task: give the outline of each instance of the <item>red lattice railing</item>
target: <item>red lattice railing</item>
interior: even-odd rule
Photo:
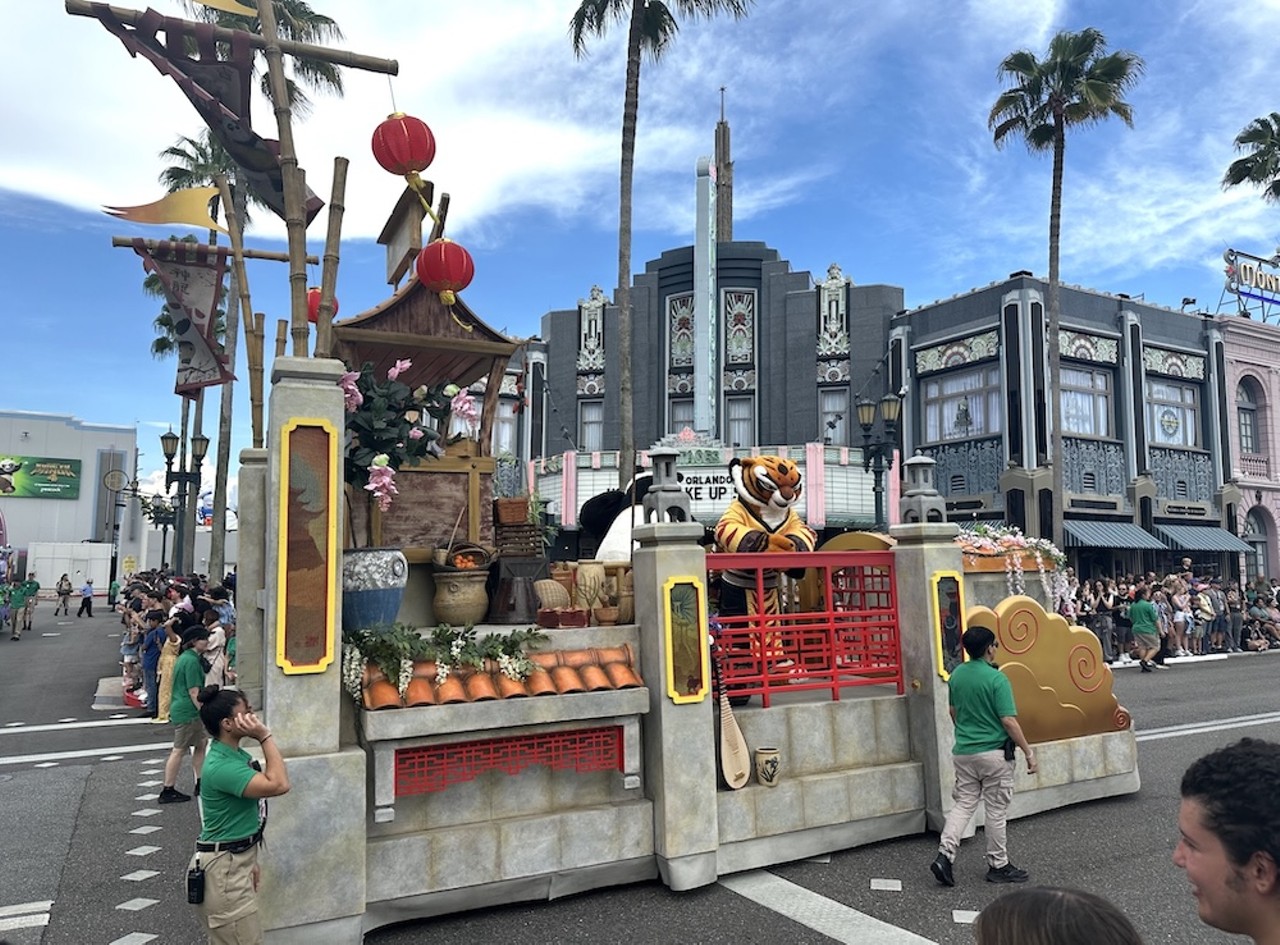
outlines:
[[[613,726],[398,749],[395,753],[395,791],[397,798],[443,790],[452,784],[470,781],[490,770],[499,770],[512,776],[535,764],[582,773],[623,769],[623,736],[621,727]]]
[[[726,617],[712,606],[719,629],[714,647],[722,659],[722,678],[732,696],[760,696],[765,707],[781,692],[828,690],[836,701],[842,689],[859,686],[893,684],[900,695],[904,690],[893,552],[823,552],[784,554],[707,554],[707,567],[712,574],[729,569],[753,574],[756,599],[764,597],[767,570],[779,571],[778,612]],[[804,569],[804,578],[787,577],[785,569]]]

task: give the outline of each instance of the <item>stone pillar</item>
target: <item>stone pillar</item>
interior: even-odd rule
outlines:
[[[711,694],[702,702],[676,705],[668,695],[666,681],[667,640],[665,636],[664,583],[673,576],[692,576],[705,583],[705,552],[696,542],[704,534],[701,524],[661,523],[637,526],[632,534],[640,545],[632,557],[637,621],[641,634],[641,672],[650,693],[650,710],[644,721],[644,770],[646,795],[652,800],[654,812],[654,847],[660,876],[670,888],[680,891],[716,882],[717,876],[718,821],[716,755]]]
[[[939,570],[962,572],[962,554],[953,541],[960,528],[952,522],[895,525],[889,531],[898,543],[895,549],[895,570],[912,758],[923,765],[926,821],[929,829],[941,832],[950,806],[954,775],[951,753],[954,730],[949,715],[948,687],[941,675],[936,637],[939,631],[932,609],[930,577]]]
[[[341,554],[324,563],[335,594],[333,626],[334,660],[320,673],[285,674],[276,659],[280,604],[276,595],[282,550],[279,533],[283,501],[283,431],[292,420],[327,421],[339,434],[332,461],[342,463],[341,437],[345,420],[343,396],[336,382],[345,368],[336,360],[287,357],[274,361],[268,420],[268,462],[263,484],[265,551],[263,562],[262,702],[267,720],[285,757],[292,787],[289,794],[272,801],[267,843],[262,852],[263,880],[260,902],[267,943],[359,942],[366,901],[366,755],[357,747],[340,747],[341,674],[340,670]],[[323,539],[307,553],[325,555]],[[315,495],[331,497],[322,483],[315,484]],[[333,511],[341,522],[341,491]]]
[[[265,554],[266,512],[265,488],[268,453],[265,449],[246,449],[241,451],[238,478],[238,504],[239,552],[236,571],[236,661],[237,683],[253,708],[262,706],[264,664],[263,629],[263,589],[265,585],[264,558]]]

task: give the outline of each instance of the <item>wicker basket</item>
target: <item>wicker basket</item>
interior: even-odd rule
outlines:
[[[528,497],[516,497],[514,498],[499,498],[494,500],[494,513],[497,524],[504,525],[518,525],[527,523],[529,516]]]
[[[538,599],[540,608],[545,609],[556,609],[569,607],[571,603],[569,593],[559,582],[549,579],[542,579],[534,582],[534,589]]]

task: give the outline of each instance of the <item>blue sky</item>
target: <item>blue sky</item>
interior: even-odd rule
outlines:
[[[1280,237],[1280,213],[1247,189],[1224,193],[1218,185],[1241,127],[1280,106],[1270,95],[1280,0],[1241,6],[1193,0],[1160,3],[910,0],[895,4],[851,4],[844,0],[760,0],[747,20],[687,23],[661,63],[643,69],[635,193],[634,272],[665,249],[691,242],[696,160],[711,153],[721,85],[727,86],[735,165],[735,238],[765,240],[797,269],[822,274],[833,261],[857,282],[901,284],[910,307],[966,291],[1021,269],[1046,272],[1049,157],[993,148],[985,117],[999,90],[995,67],[1015,47],[1042,53],[1054,31],[1094,26],[1116,47],[1143,55],[1148,71],[1132,95],[1136,128],[1114,122],[1075,133],[1067,144],[1062,269],[1064,281],[1177,307],[1187,295],[1214,312],[1222,294],[1221,253],[1227,246],[1269,256]],[[167,236],[171,228],[126,226],[100,213],[101,205],[142,204],[161,197],[159,151],[201,126],[177,88],[90,19],[74,18],[52,0],[9,9],[10,41],[0,67],[5,133],[0,139],[0,279],[8,350],[0,408],[68,413],[92,422],[138,425],[144,478],[162,465],[156,435],[180,417],[171,365],[148,355],[157,303],[141,294],[142,267],[132,252],[110,248],[111,235]],[[439,153],[426,175],[452,196],[448,229],[476,258],[477,276],[463,297],[488,324],[520,336],[534,334],[545,311],[571,307],[597,283],[611,292],[616,270],[617,171],[623,71],[623,30],[594,44],[586,61],[571,56],[566,31],[575,0],[493,0],[473,4],[314,0],[346,30],[346,48],[401,61],[393,86],[397,107],[429,122]],[[347,71],[345,99],[316,96],[313,114],[295,130],[312,189],[327,198],[334,155],[351,162],[338,293],[343,316],[360,312],[387,297],[383,249],[373,242],[401,188],[369,155],[371,129],[392,109],[386,76]],[[254,308],[267,313],[269,346],[276,318],[287,317],[287,267],[260,261],[249,268]],[[259,212],[247,242],[260,248],[283,249],[283,224]],[[235,452],[249,443],[247,383],[237,386]],[[258,133],[275,136],[271,111],[258,99],[253,114]],[[322,251],[324,214],[310,227],[310,251]],[[161,13],[181,15],[177,0],[154,0]]]

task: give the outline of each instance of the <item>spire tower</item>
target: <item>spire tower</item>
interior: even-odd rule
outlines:
[[[732,200],[733,180],[733,163],[731,159],[730,140],[730,129],[725,117],[725,87],[721,87],[721,108],[720,119],[716,126],[715,136],[716,200],[716,238],[718,242],[728,242],[733,240],[733,204]]]

